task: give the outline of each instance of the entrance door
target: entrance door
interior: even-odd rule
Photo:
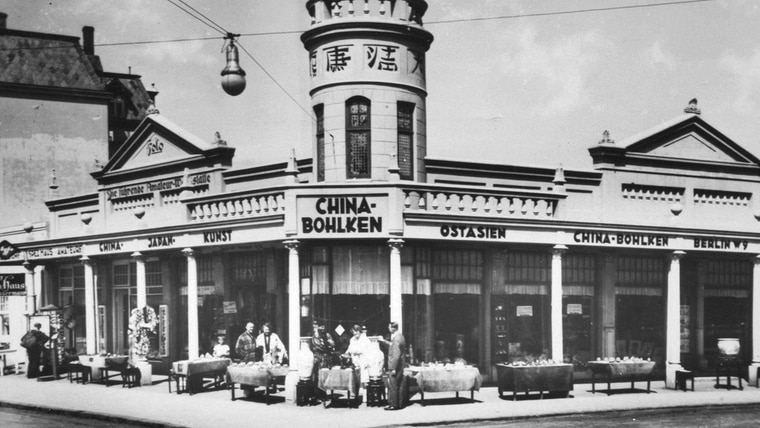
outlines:
[[[114,326],[112,352],[120,354],[129,354],[130,342],[128,328],[130,312],[136,305],[136,296],[131,294],[129,289],[114,289],[113,296],[113,308],[114,308],[112,325]]]

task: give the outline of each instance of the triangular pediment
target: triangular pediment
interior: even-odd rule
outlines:
[[[235,149],[227,146],[208,143],[188,132],[162,116],[155,114],[150,114],[138,126],[135,131],[111,158],[102,170],[93,174],[96,179],[112,176],[143,175],[154,173],[158,170],[165,172],[181,170],[187,167],[195,168],[204,166],[223,165],[230,166]]]
[[[754,165],[758,165],[759,161],[756,157],[703,120],[699,115],[687,114],[645,132],[632,137],[621,143],[628,155],[671,159],[675,161],[685,162]]]

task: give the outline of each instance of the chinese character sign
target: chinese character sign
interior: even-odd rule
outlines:
[[[398,53],[399,47],[390,45],[365,45],[366,66],[370,69],[375,69],[383,71],[398,71]]]
[[[348,55],[349,51],[350,45],[337,45],[324,49],[326,64],[326,71],[329,72],[344,71],[352,57]]]

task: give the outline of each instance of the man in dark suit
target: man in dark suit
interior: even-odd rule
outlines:
[[[403,371],[405,364],[405,353],[406,345],[404,337],[398,329],[398,324],[392,321],[389,325],[391,337],[388,355],[388,405],[384,410],[396,410],[401,409],[404,403],[405,395],[403,388]]]

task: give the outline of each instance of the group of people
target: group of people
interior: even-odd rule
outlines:
[[[235,352],[237,357],[243,362],[250,362],[261,361],[271,364],[282,364],[288,360],[288,354],[284,344],[277,334],[273,332],[270,323],[266,323],[262,326],[260,335],[255,334],[255,324],[252,322],[248,322],[245,327],[245,330],[238,338],[235,345]],[[217,343],[213,349],[213,356],[218,357],[231,357],[231,351],[229,345],[225,344],[225,335],[220,335],[217,339]]]
[[[389,323],[390,340],[379,337],[378,342],[388,346],[387,366],[388,378],[388,405],[384,410],[397,410],[402,408],[406,399],[403,381],[403,371],[406,361],[406,344],[404,336],[400,333],[397,322]],[[352,335],[347,348],[343,356],[351,359],[352,364],[359,370],[361,383],[365,388],[369,380],[370,366],[376,362],[371,358],[371,354],[374,350],[372,343],[366,334],[366,327],[355,324],[352,328]],[[341,356],[336,350],[335,343],[331,336],[325,331],[325,327],[314,321],[311,345],[314,358],[313,378],[315,379],[319,369],[332,367]]]

